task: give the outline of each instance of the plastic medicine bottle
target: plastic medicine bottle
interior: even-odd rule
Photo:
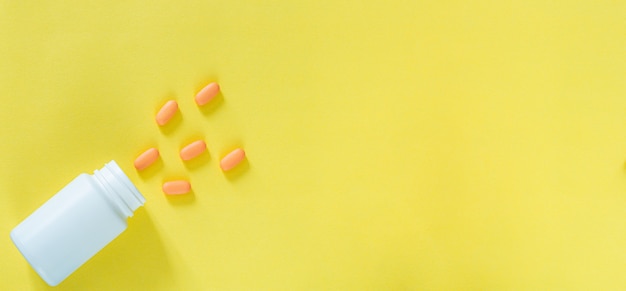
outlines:
[[[102,169],[94,171],[93,175],[83,174],[79,175],[12,230],[11,239],[26,259],[43,280],[52,287],[57,285],[98,252],[127,228],[127,218],[132,216],[134,211],[146,201],[115,161],[110,161]]]

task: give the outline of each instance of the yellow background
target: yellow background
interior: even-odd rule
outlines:
[[[10,230],[80,172],[91,172],[112,159],[118,161],[148,200],[144,208],[138,210],[124,233],[60,285],[56,290],[89,289],[120,290],[311,290],[626,290],[626,1],[541,1],[199,1],[191,4],[180,1],[51,1],[1,1],[0,6],[0,194],[0,290],[48,289],[8,239]],[[183,164],[176,155],[181,146],[199,136],[206,139],[210,154],[190,164]],[[225,175],[219,170],[219,158],[237,146],[245,147],[249,161],[234,173]],[[134,156],[152,145],[161,149],[162,161],[141,175],[132,168]],[[195,193],[184,197],[165,197],[159,189],[163,181],[178,177],[189,178]],[[177,99],[181,113],[171,125],[161,130],[153,120],[155,112],[167,99]],[[220,82],[223,94],[207,108],[199,109],[193,102],[194,93],[210,81]]]

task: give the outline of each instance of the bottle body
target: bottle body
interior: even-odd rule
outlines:
[[[11,237],[14,243],[36,272],[51,286],[57,285],[103,248],[126,229],[128,211],[125,207],[124,200],[116,196],[115,190],[128,190],[130,194],[133,189],[117,188],[106,179],[99,179],[96,175],[81,174],[73,180],[11,231]],[[127,185],[130,181],[113,161],[105,166],[102,171],[108,166],[114,169],[117,174],[121,173],[126,180],[119,182]],[[145,200],[131,184],[138,197],[138,202],[142,205]],[[115,183],[115,174],[108,177]]]

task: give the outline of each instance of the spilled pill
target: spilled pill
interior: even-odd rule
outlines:
[[[217,95],[220,89],[218,84],[214,82],[207,85],[196,94],[195,99],[196,103],[200,106],[207,104],[210,101]]]
[[[178,109],[178,105],[176,101],[172,100],[170,100],[163,105],[156,115],[155,119],[156,119],[157,124],[161,126],[165,125],[176,113]]]
[[[136,158],[134,162],[134,167],[138,170],[142,170],[148,167],[156,161],[159,157],[159,151],[155,148],[151,148],[145,151]]]
[[[170,181],[166,182],[163,184],[162,189],[165,194],[172,195],[177,195],[184,194],[188,193],[191,189],[191,186],[189,182],[185,180],[173,180],[175,181]]]
[[[220,162],[220,166],[223,171],[227,171],[233,168],[239,164],[245,157],[245,153],[242,148],[237,148],[225,156]]]
[[[182,160],[187,161],[192,159],[203,153],[206,149],[206,143],[202,140],[198,140],[191,143],[184,147],[180,150],[180,156]]]

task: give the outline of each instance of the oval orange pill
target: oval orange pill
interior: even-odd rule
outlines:
[[[136,158],[134,162],[134,167],[138,170],[142,170],[148,167],[152,164],[158,159],[159,155],[159,151],[155,148],[151,148],[145,151]]]
[[[243,149],[239,148],[237,148],[225,156],[220,162],[220,166],[223,171],[227,171],[233,168],[239,164],[245,157],[245,153]]]
[[[176,101],[172,100],[170,100],[163,105],[156,115],[155,119],[158,125],[162,126],[166,124],[173,118],[176,113],[178,109],[178,105]]]
[[[214,82],[209,84],[199,91],[195,97],[195,99],[196,103],[200,106],[204,105],[211,101],[219,92],[220,89],[218,84]]]
[[[202,140],[198,140],[189,144],[181,149],[180,154],[181,159],[187,161],[192,159],[203,153],[206,149],[206,143]]]
[[[162,189],[165,194],[172,195],[177,195],[184,194],[188,193],[191,189],[191,186],[189,182],[185,180],[173,180],[175,181],[170,181],[166,182],[163,184]]]

